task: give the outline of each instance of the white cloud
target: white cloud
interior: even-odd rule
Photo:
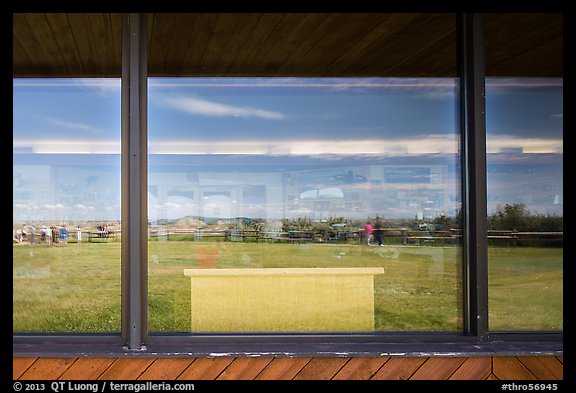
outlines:
[[[64,79],[58,78],[51,79],[21,78],[13,79],[13,87],[28,87],[45,88],[49,87],[64,88],[74,87],[87,89],[99,94],[116,93],[120,93],[121,85],[121,78],[69,78]]]
[[[269,111],[257,108],[232,106],[191,97],[171,97],[164,100],[168,105],[175,109],[192,114],[198,115],[222,117],[231,116],[253,118],[251,117],[276,120],[281,120],[285,118],[284,114],[277,112]]]
[[[557,138],[537,138],[521,137],[510,135],[492,135],[487,138],[487,144],[486,148],[488,153],[496,153],[508,151],[516,151],[526,153],[550,153],[563,154],[563,139]]]
[[[69,121],[52,118],[48,118],[46,121],[54,125],[59,126],[70,129],[90,132],[95,134],[99,134],[103,132],[103,130],[99,128],[83,123]]]
[[[149,141],[148,154],[236,154],[259,155],[308,155],[329,157],[331,155],[356,155],[371,154],[391,156],[417,154],[454,154],[458,152],[458,137],[452,134],[429,134],[416,137],[405,138],[338,140],[300,140],[296,139],[276,140],[237,140],[211,141],[193,140]],[[69,140],[63,141],[37,140],[31,141],[27,140],[23,141],[13,140],[14,149],[25,148],[35,153],[66,154],[120,154],[120,142],[116,140],[102,141]],[[563,153],[563,138],[531,138],[508,135],[496,135],[487,137],[487,153],[499,153],[509,151],[516,151],[526,153]]]
[[[93,91],[100,95],[106,95],[110,93],[120,93],[121,87],[121,79],[117,78],[81,78],[77,79],[72,79],[74,85],[92,90]]]

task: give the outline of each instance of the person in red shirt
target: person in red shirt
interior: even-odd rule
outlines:
[[[368,221],[365,225],[365,231],[367,243],[368,246],[370,246],[373,239],[373,229],[372,225],[370,221]]]

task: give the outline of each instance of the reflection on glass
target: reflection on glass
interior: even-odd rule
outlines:
[[[491,330],[562,330],[563,320],[563,176],[563,81],[559,78],[489,78],[486,85],[487,125],[487,159],[489,246],[489,323]]]
[[[120,85],[119,80],[25,79],[14,79],[13,89],[13,332],[35,331],[42,332],[120,332]]]
[[[455,127],[456,79],[370,78],[275,78],[166,78],[149,80],[149,168],[148,189],[149,241],[149,328],[150,332],[351,331],[457,331],[461,329],[458,136]],[[383,233],[383,244],[379,247],[377,237],[368,246],[365,224],[370,221],[376,234]]]

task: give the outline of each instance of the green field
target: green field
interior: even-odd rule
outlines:
[[[182,274],[184,269],[209,267],[222,268],[301,267],[384,267],[385,275],[375,277],[375,331],[460,331],[462,326],[460,251],[459,247],[384,246],[370,247],[357,245],[166,241],[149,242],[149,332],[185,332],[190,330],[190,280]],[[20,244],[13,246],[13,331],[120,332],[120,243],[86,243],[57,246]],[[563,322],[562,306],[563,274],[562,268],[563,248],[495,248],[489,248],[489,294],[490,328],[494,330],[561,330]]]

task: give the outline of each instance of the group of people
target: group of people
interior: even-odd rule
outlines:
[[[54,225],[52,226],[48,226],[42,225],[39,232],[40,243],[57,244],[66,244],[69,236],[67,226],[64,224],[59,226]],[[32,244],[36,243],[37,230],[34,224],[29,225],[23,224],[21,228],[13,231],[13,243],[22,243],[26,242]],[[77,235],[77,242],[81,243],[82,234],[81,227],[76,227]]]
[[[383,246],[383,240],[384,236],[383,231],[383,224],[381,219],[377,217],[373,226],[371,221],[369,221],[365,224],[365,233],[367,245],[371,246],[374,239],[378,244],[378,246]]]

